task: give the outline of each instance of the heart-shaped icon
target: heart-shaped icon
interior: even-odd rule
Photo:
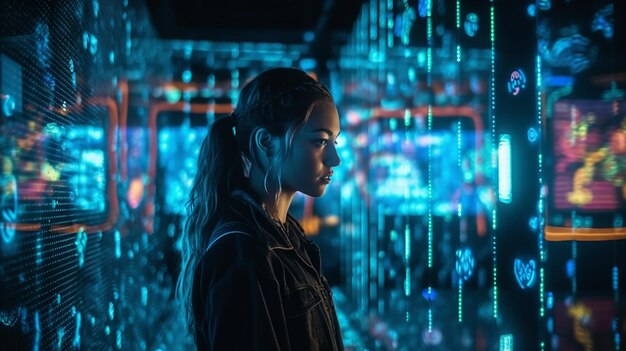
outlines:
[[[532,287],[534,285],[536,278],[536,264],[535,260],[531,259],[525,262],[517,257],[514,262],[514,270],[517,281],[521,288],[524,289]]]

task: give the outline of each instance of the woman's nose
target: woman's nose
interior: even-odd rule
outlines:
[[[327,158],[325,164],[330,167],[335,167],[339,165],[340,165],[341,161],[336,146],[333,145],[332,150],[326,154]]]

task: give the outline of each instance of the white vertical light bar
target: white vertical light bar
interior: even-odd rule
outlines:
[[[512,177],[511,160],[511,137],[507,133],[499,136],[498,153],[498,197],[501,202],[508,204],[512,202],[512,182],[511,175]]]

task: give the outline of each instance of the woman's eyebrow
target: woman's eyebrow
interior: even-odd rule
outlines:
[[[331,130],[324,128],[319,128],[317,129],[309,131],[312,132],[310,133],[317,132],[321,131],[326,133],[330,136],[333,136],[333,132]],[[341,131],[337,133],[337,137],[341,132]]]

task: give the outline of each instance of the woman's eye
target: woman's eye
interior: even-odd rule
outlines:
[[[326,145],[328,141],[328,139],[317,139],[316,142],[317,142],[321,145]]]

